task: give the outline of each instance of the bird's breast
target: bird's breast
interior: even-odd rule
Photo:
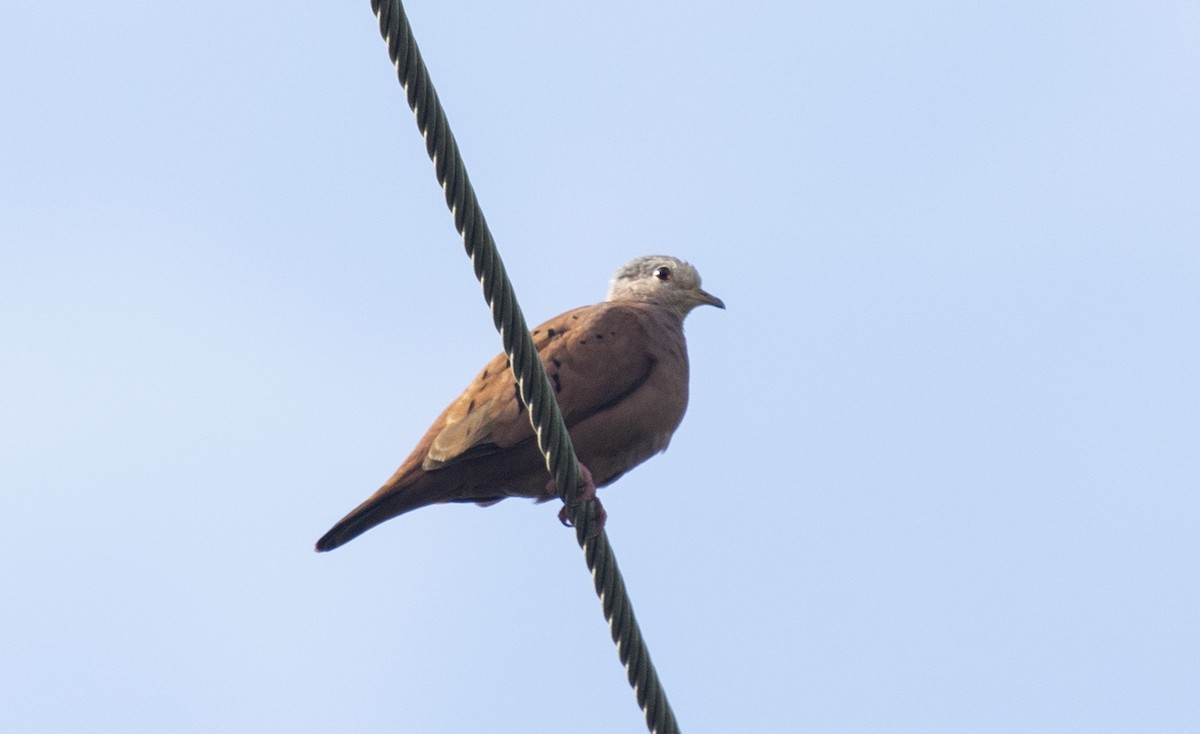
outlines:
[[[644,380],[621,400],[572,427],[572,438],[581,461],[587,465],[598,485],[608,484],[652,456],[666,449],[686,410],[688,399],[688,368],[685,349],[680,338],[678,345],[657,343],[649,353],[650,364]]]

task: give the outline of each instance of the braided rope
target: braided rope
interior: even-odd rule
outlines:
[[[644,642],[606,532],[596,532],[595,502],[577,502],[578,489],[583,482],[573,445],[503,264],[472,187],[444,111],[438,99],[400,0],[371,0],[389,54],[416,120],[465,248],[484,293],[536,433],[538,446],[571,514],[574,527],[619,656],[651,733],[674,734],[679,728]]]

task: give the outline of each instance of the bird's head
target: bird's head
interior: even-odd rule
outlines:
[[[607,301],[633,300],[654,303],[674,312],[682,318],[699,305],[710,305],[725,309],[723,301],[702,289],[700,275],[694,267],[685,261],[669,256],[643,256],[630,261],[619,269],[611,282]]]

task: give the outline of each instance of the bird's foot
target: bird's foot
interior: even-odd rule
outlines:
[[[606,524],[607,514],[597,496],[597,490],[591,472],[582,462],[579,466],[583,484],[575,498],[575,503],[571,505],[564,504],[558,515],[560,521],[564,526],[573,527],[571,516],[575,507],[585,504],[590,501],[594,503],[596,514],[595,524],[591,533],[592,538],[600,534]],[[555,481],[551,479],[547,485],[547,493],[557,494]]]

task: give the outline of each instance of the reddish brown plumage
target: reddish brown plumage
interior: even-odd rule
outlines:
[[[597,487],[607,485],[638,464],[666,448],[685,411],[688,398],[688,359],[681,321],[689,310],[702,302],[723,307],[723,303],[699,288],[699,279],[690,266],[670,258],[655,259],[687,270],[674,283],[661,282],[649,271],[631,277],[628,289],[615,289],[609,301],[569,311],[531,331],[535,347],[545,367],[581,463],[589,469]],[[394,475],[374,494],[346,516],[316,543],[318,552],[334,549],[386,520],[424,505],[447,502],[476,502],[487,505],[512,496],[547,498],[548,471],[537,447],[527,411],[519,401],[515,380],[502,353],[488,363],[463,393],[444,410]],[[640,297],[647,288],[672,289],[661,298]]]
[[[552,382],[580,461],[589,468],[597,486],[605,486],[636,465],[665,448],[683,416],[687,404],[688,364],[679,316],[655,305],[637,302],[609,302],[569,311],[533,330],[534,344]],[[390,480],[318,541],[317,550],[331,550],[378,524],[417,507],[442,502],[493,502],[510,496],[544,497],[548,475],[527,415],[517,397],[515,380],[502,353],[492,360],[461,395],[445,409]]]

